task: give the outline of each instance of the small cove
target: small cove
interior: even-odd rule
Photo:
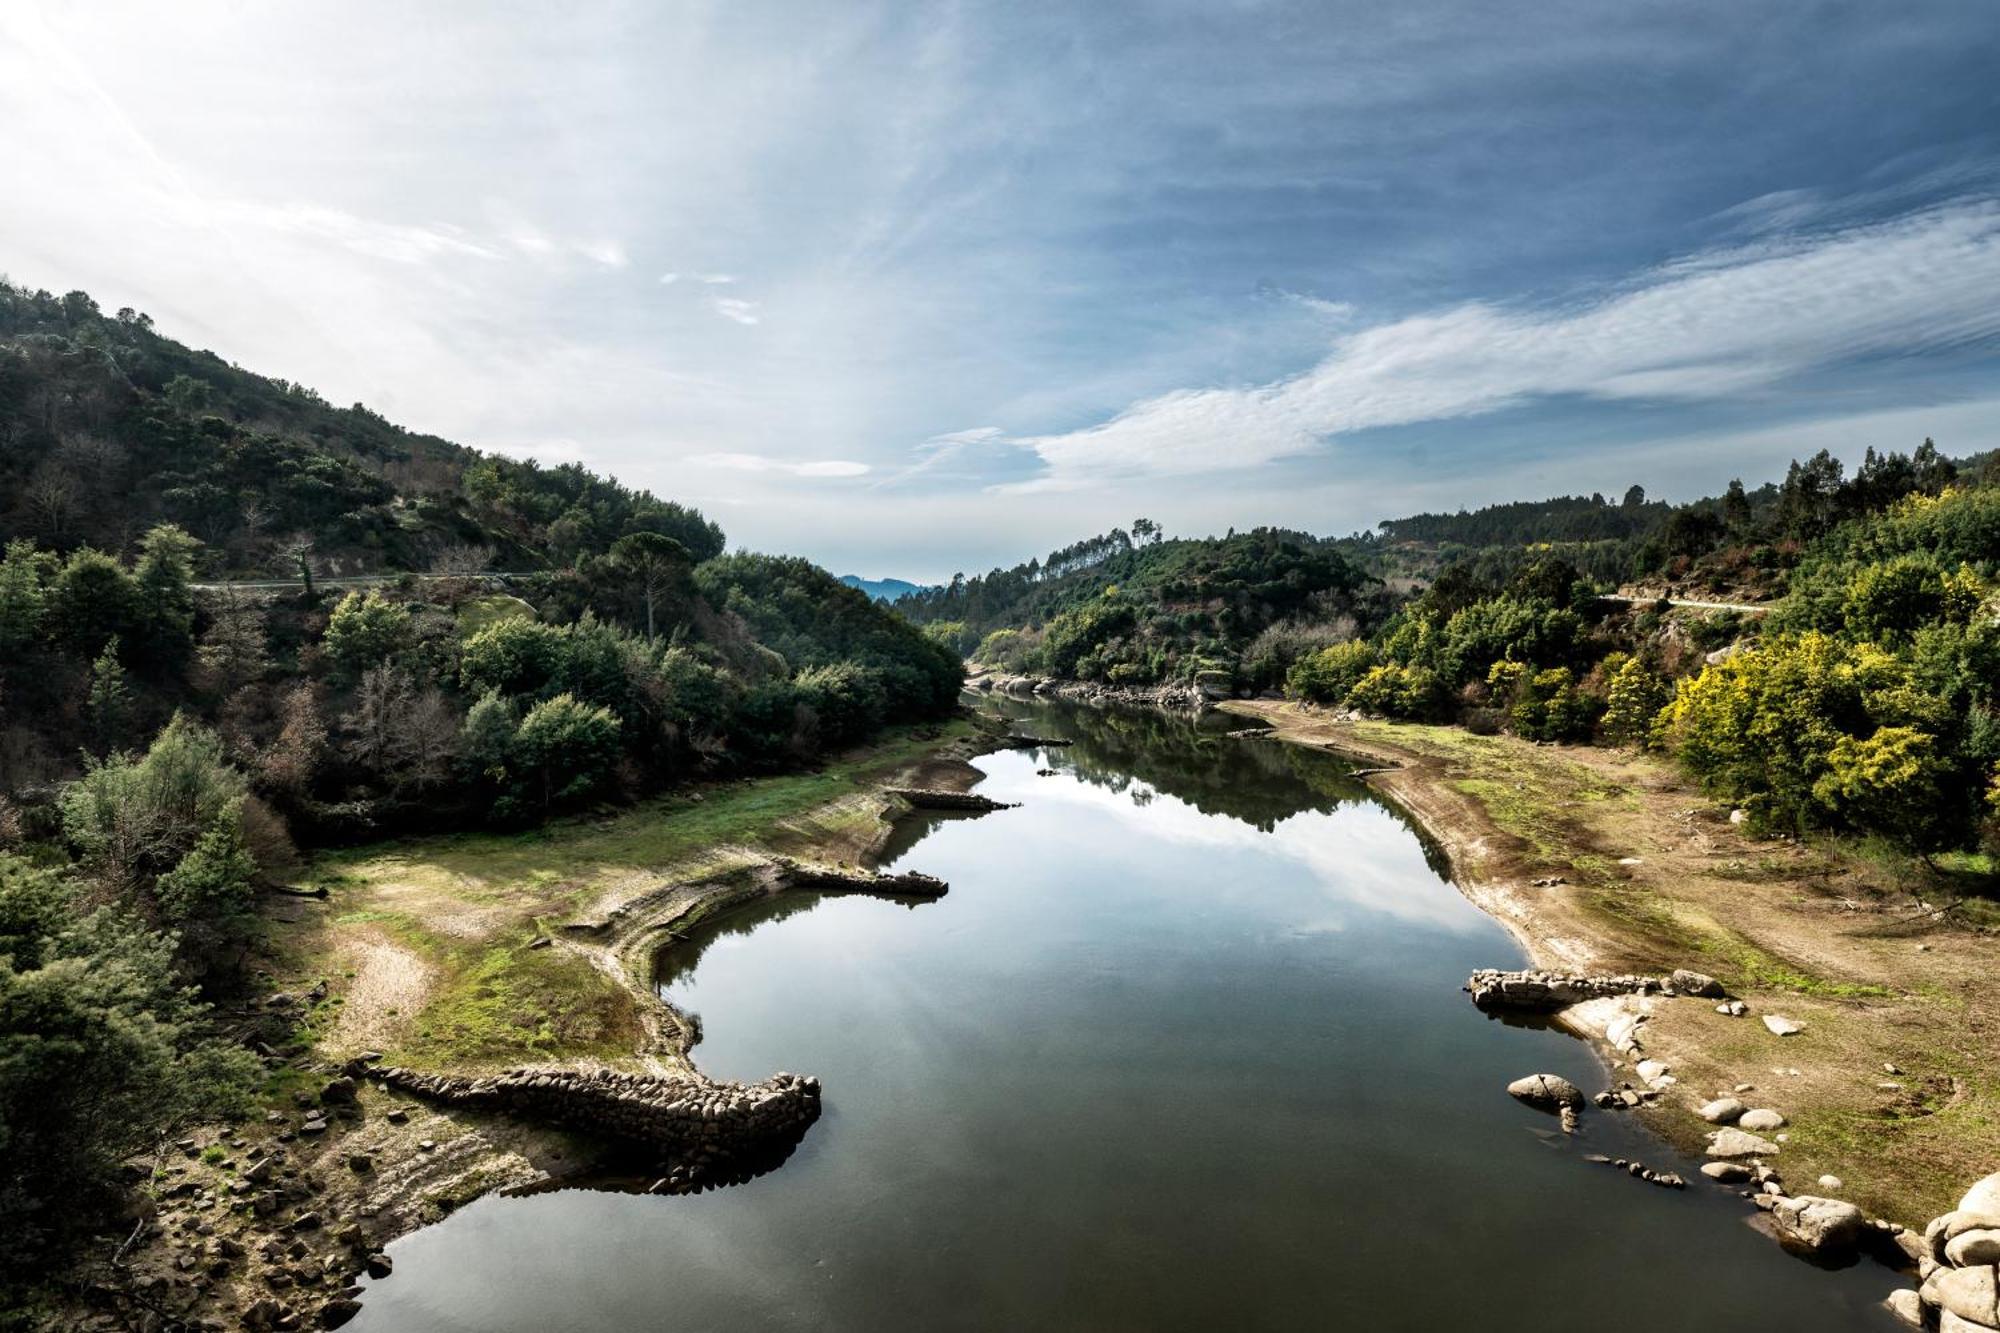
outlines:
[[[1008,703],[1023,729],[1076,744],[983,757],[981,792],[1022,806],[982,818],[921,817],[900,828],[885,864],[941,875],[953,889],[937,903],[788,895],[704,927],[663,961],[663,993],[703,1019],[696,1059],[714,1077],[759,1079],[783,1068],[823,1078],[827,1112],[785,1165],[747,1185],[680,1198],[573,1189],[482,1201],[392,1247],[396,1276],[369,1286],[356,1328],[367,1330],[1226,1328],[1534,1326],[1548,1329],[1893,1328],[1874,1306],[1895,1279],[1871,1266],[1824,1274],[1790,1258],[1743,1224],[1748,1205],[1704,1182],[1670,1193],[1581,1160],[1588,1151],[1694,1172],[1630,1118],[1591,1112],[1577,1141],[1505,1096],[1510,1078],[1547,1070],[1595,1091],[1606,1076],[1589,1048],[1555,1031],[1489,1021],[1457,989],[1473,967],[1520,965],[1515,941],[1453,890],[1424,838],[1325,755],[1160,715]]]

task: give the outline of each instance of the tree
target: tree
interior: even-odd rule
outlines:
[[[44,463],[30,478],[24,496],[30,510],[37,518],[52,544],[62,545],[79,513],[82,499],[82,486],[73,473],[54,463]]]
[[[177,713],[139,760],[121,754],[94,765],[64,789],[60,801],[64,832],[93,874],[118,890],[145,889],[152,879],[172,869],[216,822],[234,819],[248,788],[241,774],[227,763],[219,737],[185,716]]]
[[[310,790],[317,777],[326,752],[327,730],[316,691],[310,683],[300,682],[288,692],[280,706],[281,726],[275,741],[260,755],[260,768],[264,779],[271,787],[296,799],[304,797]]]
[[[217,935],[236,934],[251,909],[257,865],[243,841],[239,803],[216,817],[176,865],[158,878],[155,895],[166,921]]]
[[[67,1241],[100,1224],[117,1198],[119,1165],[197,1119],[241,1111],[259,1071],[253,1056],[205,1036],[204,1010],[175,979],[174,940],[148,931],[113,908],[81,914],[68,888],[52,874],[0,854],[0,1112],[0,1229],[10,1240],[0,1255],[0,1274],[43,1274],[55,1266]]]
[[[210,689],[220,692],[260,680],[269,669],[266,618],[262,608],[233,590],[226,590],[212,604],[210,621],[195,652]]]
[[[515,739],[518,729],[518,719],[512,703],[496,690],[488,690],[470,709],[460,731],[458,750],[460,763],[469,776],[496,786],[506,783],[514,757]]]
[[[132,579],[119,562],[105,553],[86,547],[75,552],[57,574],[48,599],[49,619],[57,639],[74,653],[96,655],[108,641],[125,637],[133,627],[136,590]]]
[[[648,640],[656,639],[655,614],[657,601],[684,584],[693,563],[689,551],[680,541],[654,532],[636,532],[621,538],[611,547],[610,556],[613,563],[627,573],[639,590],[646,609],[646,632]]]
[[[119,660],[117,643],[109,642],[93,663],[85,709],[90,733],[98,754],[105,754],[117,748],[125,738],[131,719],[132,701],[125,671]]]
[[[386,776],[404,719],[405,708],[413,688],[408,674],[386,661],[363,672],[356,692],[354,709],[342,720],[351,737],[349,750],[356,760],[374,776]]]
[[[37,553],[31,540],[18,539],[7,544],[4,561],[0,561],[0,662],[14,660],[40,642],[47,599],[43,587],[45,559]]]
[[[1752,509],[1741,479],[1731,479],[1722,502],[1722,517],[1725,528],[1731,536],[1740,538],[1748,533],[1752,520]]]
[[[170,667],[184,661],[192,646],[194,599],[191,585],[194,573],[194,557],[202,544],[175,525],[159,525],[150,530],[140,542],[140,556],[134,570],[135,642],[145,664]]]
[[[1814,796],[1842,822],[1883,836],[1919,852],[1933,852],[1958,840],[1963,828],[1952,815],[1958,803],[1945,795],[1953,773],[1938,751],[1935,737],[1907,727],[1881,727],[1868,737],[1841,737],[1828,753],[1827,768],[1814,785]]]
[[[407,645],[410,632],[410,616],[406,607],[383,597],[378,590],[371,589],[366,592],[349,592],[335,608],[329,619],[324,640],[325,651],[338,667],[351,676],[394,657]]]
[[[597,791],[618,756],[620,721],[606,708],[582,703],[570,694],[561,694],[538,704],[523,718],[512,745],[524,773],[530,777],[539,803],[544,809],[584,798]]]
[[[1606,738],[1616,744],[1644,748],[1651,744],[1656,721],[1672,695],[1671,687],[1635,656],[1626,659],[1612,675],[1602,727]]]
[[[1624,494],[1622,501],[1622,507],[1627,510],[1636,510],[1644,506],[1646,499],[1645,489],[1641,485],[1633,484]]]

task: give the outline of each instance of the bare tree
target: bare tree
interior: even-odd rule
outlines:
[[[419,790],[427,788],[445,779],[454,756],[461,720],[449,697],[432,686],[407,697],[396,735],[396,752],[405,766],[407,780]]]
[[[456,578],[471,579],[488,571],[495,553],[493,547],[486,545],[455,543],[441,547],[432,557],[429,568],[432,573]]]
[[[281,540],[277,551],[294,570],[304,586],[305,591],[309,596],[314,590],[313,580],[315,569],[314,557],[315,541],[311,533],[299,531],[290,534]]]
[[[211,604],[211,622],[198,645],[197,656],[210,688],[218,690],[255,681],[263,675],[269,664],[265,613],[260,606],[234,589],[225,588]]]
[[[398,735],[412,689],[409,676],[385,660],[381,665],[363,672],[356,694],[355,706],[341,721],[349,736],[346,748],[357,761],[374,774],[387,776],[399,739]]]
[[[28,505],[53,543],[60,543],[76,521],[81,507],[82,489],[75,475],[62,466],[46,461],[31,477],[25,492]]]

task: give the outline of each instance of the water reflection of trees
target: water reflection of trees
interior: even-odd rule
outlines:
[[[802,891],[788,891],[777,895],[749,900],[698,924],[675,939],[662,945],[655,953],[653,977],[654,990],[665,998],[668,988],[683,981],[693,974],[707,950],[722,938],[748,935],[765,924],[784,920],[819,907],[827,895]]]
[[[1439,848],[1409,814],[1352,776],[1355,764],[1336,755],[1309,747],[1228,734],[1244,726],[1241,719],[1219,714],[1192,717],[1156,709],[1095,706],[1004,698],[992,702],[1017,730],[1073,741],[1070,746],[1045,750],[1049,767],[1145,804],[1155,791],[1179,798],[1203,813],[1228,816],[1270,833],[1281,820],[1303,811],[1329,812],[1349,803],[1370,803],[1386,809],[1418,838],[1433,869],[1447,877],[1448,865]]]

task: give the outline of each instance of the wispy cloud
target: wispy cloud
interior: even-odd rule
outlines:
[[[822,460],[802,461],[783,459],[757,454],[732,452],[694,455],[686,460],[689,464],[752,473],[777,473],[810,478],[845,478],[862,476],[872,471],[868,464],[847,460]]]
[[[1547,311],[1474,303],[1365,329],[1338,339],[1329,355],[1304,374],[1255,387],[1181,390],[1147,399],[1094,428],[1021,439],[1044,463],[1043,475],[1001,489],[1062,490],[1128,477],[1193,475],[1241,468],[1310,452],[1330,438],[1372,428],[1467,418],[1550,397],[1691,402],[1745,395],[1806,372],[1863,358],[1945,349],[2000,334],[2000,204],[1984,199],[1960,202],[1880,224],[1694,255],[1648,272],[1598,299]]]
[[[756,302],[734,298],[718,297],[711,300],[711,307],[719,315],[742,325],[757,325],[760,321],[759,308]]]
[[[727,273],[708,273],[696,275],[695,280],[704,284],[713,285],[727,285],[736,283],[738,279],[735,275]]]

